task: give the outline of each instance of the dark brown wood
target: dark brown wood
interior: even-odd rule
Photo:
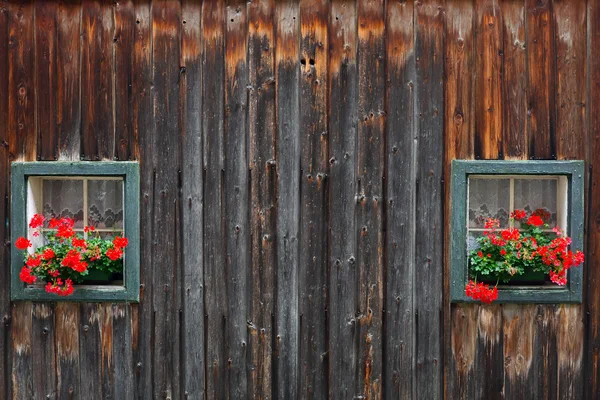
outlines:
[[[356,260],[357,255],[356,194],[357,125],[358,113],[356,101],[346,101],[357,97],[358,89],[357,48],[357,10],[355,4],[339,0],[331,2],[329,34],[330,57],[329,62],[330,107],[329,116],[329,232],[329,258],[328,262],[329,278],[328,296],[329,350],[329,398],[356,398],[363,390],[358,374],[359,346],[359,324],[357,320],[358,302],[358,275]]]
[[[600,202],[600,47],[600,4],[588,2],[588,43],[589,47],[588,60],[588,98],[586,102],[589,115],[588,137],[589,141],[589,178],[588,217],[586,265],[597,265],[600,261],[600,211],[595,205]],[[585,304],[586,310],[589,315],[586,326],[586,348],[583,368],[585,372],[584,393],[585,398],[592,398],[600,396],[600,330],[596,327],[600,326],[600,291],[596,290],[600,282],[600,269],[587,267],[586,279],[586,299]]]
[[[275,93],[274,57],[275,43],[273,21],[275,4],[273,0],[263,0],[251,3],[248,8],[249,37],[248,50],[249,95],[248,114],[249,143],[250,187],[251,212],[250,217],[251,241],[251,293],[250,318],[248,322],[250,363],[249,394],[253,398],[271,399],[274,375],[272,367],[273,355],[272,339],[274,330],[273,320],[275,300],[276,244],[275,239],[277,172],[276,168]]]
[[[134,3],[130,0],[114,3],[114,36],[113,40],[114,56],[114,88],[115,148],[117,159],[122,160],[129,160],[139,153],[139,149],[135,149],[139,142],[138,137],[139,132],[135,130],[132,123],[133,117],[134,93],[132,89],[135,71],[137,67],[133,60],[134,56],[133,48],[136,22]]]
[[[387,166],[386,181],[386,236],[385,313],[383,362],[385,371],[384,380],[384,394],[391,398],[415,398],[414,381],[416,374],[413,367],[415,360],[415,305],[413,301],[415,282],[405,277],[415,276],[415,245],[416,241],[414,221],[416,209],[416,174],[417,166],[415,162],[417,147],[414,139],[416,135],[415,101],[416,65],[414,43],[413,4],[388,3],[386,19],[387,62],[387,87],[386,110],[387,114],[386,137],[386,162]]]
[[[79,324],[80,318],[78,305],[70,303],[57,303],[55,310],[55,323],[57,382],[57,399],[76,399],[85,398],[84,393],[80,388],[79,348]]]
[[[12,366],[10,356],[10,347],[11,327],[10,323],[11,309],[10,299],[7,294],[10,290],[10,272],[8,268],[2,268],[0,272],[0,290],[4,293],[0,297],[0,354],[4,355],[6,361],[0,362],[0,395],[8,399],[11,382],[11,376]],[[9,143],[11,136],[8,129],[9,113],[9,72],[10,68],[9,59],[9,28],[9,9],[6,4],[0,7],[0,122],[0,143]],[[10,180],[10,153],[6,144],[0,150],[0,175],[5,183]],[[0,185],[0,220],[5,221],[9,214],[9,188],[6,183]],[[10,246],[0,246],[0,261],[4,265],[10,265]],[[10,238],[8,226],[1,226],[0,231],[0,243],[6,243]]]
[[[504,157],[508,159],[527,159],[528,154],[527,111],[527,81],[525,23],[525,1],[507,2],[501,4],[503,40],[503,86],[502,90],[503,124]]]
[[[99,306],[99,321],[98,321],[100,332],[100,351],[101,361],[100,359],[101,372],[102,394],[103,398],[114,398],[115,394],[114,389],[114,351],[113,347],[114,343],[113,336],[113,311],[112,304],[108,303],[104,303]]]
[[[359,0],[357,5],[358,27],[358,122],[357,159],[356,163],[357,177],[357,217],[358,239],[357,266],[359,273],[359,295],[358,322],[360,331],[358,369],[359,377],[362,388],[362,396],[367,399],[379,398],[382,394],[383,365],[382,350],[383,295],[384,249],[383,220],[384,192],[383,186],[385,158],[385,36],[384,1],[375,1]]]
[[[113,382],[114,388],[112,388],[113,398],[123,397],[124,398],[134,398],[134,381],[132,378],[135,374],[133,359],[133,341],[131,304],[112,304],[112,322],[113,354],[112,358],[113,366]]]
[[[133,59],[137,69],[132,81],[133,102],[132,123],[133,129],[139,139],[140,185],[140,216],[142,225],[140,240],[140,304],[132,306],[132,311],[137,314],[137,318],[132,317],[133,347],[133,356],[135,367],[135,386],[137,399],[153,398],[153,390],[152,381],[154,348],[152,342],[153,332],[153,310],[152,306],[153,290],[153,237],[155,227],[152,220],[155,200],[155,170],[154,135],[155,129],[153,117],[152,74],[152,17],[150,4],[141,0],[134,3],[136,21],[133,50]]]
[[[226,150],[224,157],[224,202],[225,216],[223,237],[226,244],[225,274],[227,278],[227,311],[228,315],[227,344],[227,390],[229,398],[246,398],[248,391],[247,369],[248,321],[249,268],[250,262],[249,191],[248,182],[249,172],[247,142],[247,102],[248,80],[247,55],[247,19],[246,2],[242,0],[229,0],[226,7],[225,42],[225,120],[223,145]]]
[[[490,159],[503,158],[503,145],[502,141],[503,125],[502,83],[503,67],[502,61],[503,57],[503,23],[499,3],[493,0],[475,0],[476,20],[476,46],[477,50],[476,67],[477,74],[475,100],[476,133],[475,140],[475,158]]]
[[[114,98],[113,47],[114,29],[113,4],[94,2],[90,0],[82,0],[81,53],[81,98],[86,100],[81,102],[81,157],[85,160],[98,160],[107,159],[112,160],[115,155],[115,131],[113,113]]]
[[[81,140],[80,134],[81,114],[80,90],[81,84],[81,68],[80,64],[81,44],[80,34],[81,24],[81,5],[77,2],[65,2],[59,4],[56,27],[57,31],[56,68],[57,80],[56,107],[57,113],[56,120],[58,127],[58,136],[59,158],[70,160],[79,160]]]
[[[52,304],[40,303],[34,303],[32,311],[31,350],[32,354],[33,378],[35,398],[57,399],[57,368],[55,354],[55,325],[54,318],[55,314]]]
[[[302,250],[299,255],[299,311],[301,320],[299,356],[300,374],[300,392],[310,398],[318,399],[327,397],[328,358],[327,353],[327,323],[326,319],[327,307],[327,270],[328,168],[328,150],[329,136],[327,130],[328,50],[328,11],[327,2],[323,0],[300,0],[300,128],[300,167],[301,171],[300,196],[300,232],[299,245]]]
[[[57,14],[59,6],[57,3],[34,3],[35,21],[35,79],[37,91],[36,101],[37,117],[36,123],[38,140],[37,154],[38,160],[54,160],[58,158],[57,109],[57,90],[58,86],[57,71]]]
[[[34,398],[33,366],[31,350],[32,352],[32,302],[20,302],[14,304],[12,308],[12,341],[11,351],[12,357],[11,392],[13,399],[30,398]]]
[[[529,154],[531,158],[547,159],[556,157],[555,150],[554,134],[551,124],[551,108],[554,103],[554,94],[550,87],[554,81],[554,75],[551,27],[550,0],[526,0],[526,39],[528,74],[528,131]]]
[[[180,80],[182,141],[181,226],[183,275],[182,346],[187,350],[182,354],[183,380],[182,392],[189,398],[202,398],[204,391],[204,379],[197,379],[205,373],[204,325],[203,248],[201,244],[203,239],[203,178],[201,104],[202,99],[201,82],[201,17],[202,5],[192,1],[182,2],[181,61],[181,65],[185,68]]]
[[[152,261],[153,265],[152,285],[153,333],[154,361],[152,378],[154,397],[180,398],[181,384],[180,344],[181,330],[180,311],[182,307],[181,292],[180,247],[181,243],[180,196],[181,150],[179,113],[180,109],[180,43],[181,11],[179,3],[173,4],[167,1],[152,3],[153,82],[154,120],[155,126],[153,151],[156,155],[154,190]]]
[[[101,355],[109,349],[102,349],[103,342],[101,332],[101,304],[95,303],[86,303],[79,306],[80,313],[78,331],[79,329],[79,347],[78,352],[79,356],[80,380],[80,387],[79,398],[102,398],[103,394],[103,384],[102,365],[104,361]],[[110,350],[112,354],[112,344]]]
[[[300,188],[303,180],[300,173],[300,123],[299,84],[300,74],[299,67],[300,17],[298,4],[291,2],[276,2],[275,15],[276,48],[275,59],[277,141],[276,166],[278,177],[278,203],[276,241],[277,253],[277,286],[274,340],[275,345],[274,398],[295,398],[299,396],[299,334],[301,324],[299,310],[299,293],[298,289],[299,271],[299,260]]]
[[[224,48],[224,5],[222,0],[203,3],[202,15],[202,58],[203,62],[202,75],[202,116],[204,175],[204,266],[206,329],[206,398],[224,398],[227,391],[226,382],[227,367],[226,348],[226,335],[228,323],[227,306],[227,284],[224,267],[225,263],[224,230],[223,200],[224,138],[224,71],[225,67]]]
[[[433,2],[425,4],[416,4],[415,34],[416,78],[416,115],[418,115],[416,126],[418,149],[415,157],[418,167],[416,175],[416,197],[415,234],[418,239],[415,246],[414,302],[415,306],[416,340],[415,366],[416,370],[415,392],[417,398],[437,399],[442,397],[442,294],[440,289],[443,284],[444,217],[443,213],[444,183],[444,157],[442,156],[444,147],[444,126],[443,63],[436,61],[444,55],[444,35],[445,17],[443,11],[443,2]]]

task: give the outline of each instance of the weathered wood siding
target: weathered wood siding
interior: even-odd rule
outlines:
[[[364,399],[599,398],[600,390],[600,177],[593,167],[600,163],[600,4],[592,0],[459,0],[399,1],[370,0],[136,1],[105,2],[85,1],[0,2],[0,176],[0,220],[0,261],[0,398],[13,399],[175,399],[222,398],[287,399]],[[586,159],[587,240],[584,300],[582,305],[455,305],[448,301],[449,165],[453,159]],[[10,161],[90,160],[139,160],[141,173],[141,299],[139,304],[10,303],[9,291]]]

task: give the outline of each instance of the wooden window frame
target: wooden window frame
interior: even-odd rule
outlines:
[[[59,301],[77,301],[94,302],[105,301],[116,302],[120,301],[131,302],[139,302],[140,233],[139,208],[139,164],[135,162],[14,162],[11,166],[11,222],[10,226],[11,238],[11,300]],[[15,249],[12,243],[17,237],[26,236],[28,231],[27,214],[27,198],[28,180],[30,176],[101,177],[113,176],[122,177],[124,184],[124,234],[129,240],[129,245],[125,252],[124,261],[124,281],[122,286],[76,285],[72,295],[59,298],[55,295],[46,292],[43,287],[27,287],[19,280],[19,272],[23,265],[22,254]]]
[[[508,175],[512,176],[537,175],[565,176],[568,180],[567,197],[568,201],[566,233],[572,238],[571,249],[584,249],[584,161],[573,161],[536,160],[526,161],[466,160],[452,160],[451,203],[451,255],[450,262],[451,302],[477,302],[465,295],[465,286],[468,281],[467,228],[465,221],[467,220],[468,182],[469,175]],[[498,285],[498,303],[582,303],[582,285],[584,265],[569,269],[567,286],[518,286]]]

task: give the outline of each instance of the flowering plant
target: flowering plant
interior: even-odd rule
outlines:
[[[25,264],[20,273],[20,280],[28,284],[32,284],[37,281],[46,282],[45,290],[49,293],[54,293],[60,296],[68,296],[74,292],[73,283],[80,283],[92,269],[110,273],[123,271],[123,250],[128,244],[128,238],[116,236],[113,240],[102,238],[93,226],[86,226],[83,231],[89,235],[86,239],[74,230],[74,222],[71,218],[50,219],[47,225],[49,230],[43,229],[46,218],[39,214],[35,214],[31,220],[29,226],[33,231],[32,236],[37,237],[43,236],[44,244],[31,253],[27,250],[34,245],[26,237],[20,237],[14,242],[18,250],[25,250],[24,259]]]
[[[499,229],[499,221],[495,219],[488,219],[485,223],[485,230],[482,237],[477,238],[478,249],[472,250],[469,255],[469,274],[471,279],[465,289],[466,295],[482,302],[489,303],[498,298],[497,286],[500,281],[505,282],[518,278],[529,272],[540,272],[550,277],[550,281],[558,285],[565,285],[567,281],[566,273],[569,268],[580,265],[584,260],[584,254],[578,250],[574,252],[568,249],[572,240],[558,227],[553,228],[554,235],[542,229],[548,227],[549,213],[543,209],[537,209],[530,216],[523,210],[515,210],[510,216],[511,220],[520,224],[521,229],[511,228]],[[497,283],[493,286],[483,283],[477,283],[477,279],[485,281],[493,280]]]

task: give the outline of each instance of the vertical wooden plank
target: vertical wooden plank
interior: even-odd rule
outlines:
[[[133,57],[134,39],[136,22],[134,5],[131,0],[114,3],[114,24],[115,28],[114,37],[114,79],[115,137],[116,155],[119,160],[130,160],[134,155],[139,153],[138,145],[138,132],[133,129],[133,93],[132,89],[134,76],[137,72],[137,64],[133,64]]]
[[[246,398],[248,391],[247,371],[248,311],[249,248],[250,231],[249,226],[249,204],[247,134],[247,100],[248,72],[246,59],[247,55],[247,36],[248,32],[246,2],[241,0],[229,0],[226,7],[225,62],[225,107],[224,146],[225,152],[224,169],[225,230],[223,238],[226,242],[226,252],[225,273],[227,277],[227,305],[228,321],[227,328],[228,396],[232,398]]]
[[[80,134],[81,112],[80,83],[80,54],[81,5],[77,2],[63,2],[58,5],[56,29],[57,27],[56,66],[57,83],[56,101],[58,138],[59,158],[66,160],[80,160]]]
[[[10,171],[10,154],[7,144],[11,136],[8,129],[9,113],[9,69],[9,7],[5,2],[0,8],[0,121],[4,121],[0,126],[0,142],[5,144],[0,149],[0,175],[3,179],[0,185],[0,220],[6,221],[9,214],[9,191]],[[10,319],[11,312],[10,295],[10,268],[1,268],[0,273],[0,352],[3,356],[0,366],[0,395],[8,400],[11,380],[10,374],[11,370],[10,343],[11,332]],[[10,248],[6,246],[0,246],[0,262],[4,265],[10,265]],[[10,240],[8,227],[5,223],[0,229],[0,244]]]
[[[301,318],[299,355],[300,373],[300,395],[309,398],[326,398],[328,393],[327,382],[328,373],[326,312],[327,308],[327,235],[328,203],[327,198],[328,184],[327,180],[328,170],[327,98],[328,48],[328,16],[329,12],[326,1],[300,0],[300,67],[301,71],[300,84],[300,168],[302,174],[300,188],[300,232],[299,245],[301,250],[299,260],[299,309]]]
[[[133,361],[132,319],[131,304],[121,303],[112,305],[112,320],[111,322],[113,330],[112,335],[113,339],[112,343],[113,349],[113,382],[114,386],[113,393],[113,398],[117,398],[130,399],[134,398],[134,380],[131,378],[135,375]],[[106,318],[110,317],[108,313],[104,317]]]
[[[416,136],[414,86],[416,82],[416,65],[414,46],[413,4],[407,3],[395,3],[388,3],[386,19],[387,49],[387,104],[388,122],[386,126],[387,148],[386,232],[387,266],[385,278],[385,309],[384,350],[383,354],[385,367],[384,392],[390,398],[414,398],[415,358],[415,322],[414,281],[406,277],[415,277],[415,216],[416,172],[415,157],[416,153],[415,136]]]
[[[586,115],[587,87],[581,83],[585,81],[586,73],[587,31],[587,7],[585,1],[564,2],[556,0],[552,3],[553,12],[556,59],[555,111],[556,115],[556,149],[558,159],[586,159],[588,150]],[[576,398],[583,396],[583,373],[582,369],[584,324],[582,305],[559,305],[556,315],[557,321],[558,377],[557,398]]]
[[[113,349],[113,311],[112,304],[108,303],[103,303],[98,307],[99,315],[100,343],[100,360],[96,359],[96,363],[99,364],[101,371],[101,376],[102,394],[103,398],[115,398],[115,395],[120,396],[122,395],[114,391],[114,372]]]
[[[224,5],[222,0],[203,3],[202,15],[202,58],[203,62],[202,75],[202,95],[203,101],[202,110],[204,150],[204,255],[206,330],[206,398],[224,398],[226,391],[226,376],[227,366],[226,351],[227,301],[226,295],[227,285],[224,271],[225,257],[222,239],[225,233],[223,229],[223,193],[224,145],[223,141],[224,129],[224,70],[225,66],[224,51]]]
[[[600,107],[600,4],[596,2],[588,2],[588,83],[589,97],[587,101],[589,117],[588,135],[589,139],[590,189],[588,200],[589,210],[588,217],[586,265],[600,265]],[[597,288],[600,283],[600,268],[586,268],[586,279],[587,283],[585,301],[586,310],[589,316],[586,326],[586,344],[585,351],[587,355],[584,367],[586,377],[584,385],[586,398],[600,397],[600,292]]]
[[[572,1],[556,0],[552,4],[553,10],[554,34],[556,57],[555,111],[557,120],[556,127],[556,141],[557,155],[562,159],[585,159],[587,154],[586,113],[587,90],[585,85],[587,69],[586,57],[587,49],[587,6],[585,0]]]
[[[79,305],[74,303],[58,302],[55,309],[56,343],[57,390],[56,399],[79,399],[90,394],[80,389],[79,346]]]
[[[251,240],[252,280],[249,331],[250,369],[249,394],[252,398],[271,399],[274,379],[272,366],[273,354],[272,340],[274,327],[272,317],[274,313],[276,261],[275,246],[276,199],[277,179],[275,164],[276,155],[274,54],[275,50],[273,19],[275,4],[274,0],[262,0],[251,3],[248,8],[249,33],[248,58],[249,86],[250,84],[248,121],[249,133],[249,162],[251,170],[250,194],[251,208],[250,222],[251,230]]]
[[[36,140],[35,83],[34,8],[32,3],[8,3],[8,18],[8,124],[8,133],[7,138],[10,160],[23,160],[34,161],[36,156]],[[32,319],[32,302],[19,302],[13,304],[11,311],[11,349],[10,354],[12,366],[9,392],[14,399],[33,397],[33,379],[31,345]]]
[[[182,202],[181,213],[183,278],[183,340],[183,385],[181,389],[188,398],[202,398],[204,394],[205,351],[204,346],[204,331],[203,246],[201,245],[203,237],[203,174],[201,118],[201,9],[202,5],[192,1],[184,1],[182,5],[181,62],[186,71],[181,77],[180,86],[182,118],[182,183],[181,194]]]
[[[299,332],[300,326],[298,281],[299,267],[299,253],[298,244],[300,209],[300,150],[299,87],[299,24],[300,20],[298,3],[287,2],[277,2],[275,12],[276,40],[276,60],[277,142],[278,201],[276,242],[277,246],[277,284],[275,346],[276,357],[275,364],[276,383],[274,392],[278,398],[295,398],[299,396]]]
[[[533,378],[534,398],[557,399],[558,371],[558,367],[557,363],[558,353],[556,337],[557,323],[555,316],[556,305],[538,305],[536,311],[535,320],[536,322],[533,347],[534,351],[534,358],[532,370]]]
[[[56,117],[57,119],[57,91],[58,87],[57,70],[57,19],[58,4],[54,2],[34,3],[35,13],[35,76],[37,96],[36,100],[37,130],[38,141],[37,160],[55,160],[58,156],[58,139]]]
[[[179,282],[180,276],[180,237],[179,188],[181,165],[180,121],[179,117],[180,107],[180,41],[181,11],[179,3],[174,4],[166,0],[152,3],[153,25],[152,23],[154,96],[153,103],[155,128],[154,135],[155,146],[152,150],[156,159],[155,169],[153,223],[156,228],[153,233],[153,271],[152,280],[153,288],[152,297],[154,325],[152,344],[154,348],[153,369],[154,397],[180,398],[180,322],[181,296]]]
[[[475,41],[474,18],[476,14],[473,3],[460,0],[446,0],[446,72],[445,103],[445,176],[450,177],[452,159],[474,159],[475,117],[475,72],[477,49]],[[444,297],[444,306],[446,310],[444,324],[446,335],[445,347],[450,349],[445,356],[445,395],[449,398],[466,399],[475,398],[474,362],[476,355],[477,327],[477,315],[478,307],[474,305],[449,304],[448,296]],[[450,195],[451,181],[448,177],[445,181],[446,217],[448,221],[451,216],[452,200]],[[446,266],[444,287],[449,294],[450,280],[449,266],[450,248],[445,250]],[[445,233],[446,243],[450,243],[451,231],[447,223]]]
[[[358,272],[356,268],[357,247],[356,202],[356,165],[358,104],[357,33],[357,12],[355,3],[336,0],[331,2],[329,39],[330,51],[329,66],[330,102],[329,126],[330,146],[329,191],[330,227],[329,246],[329,306],[328,310],[329,332],[329,398],[356,398],[362,391],[358,374],[359,352],[358,345],[360,332],[357,320],[358,302]]]
[[[525,33],[525,1],[518,2],[506,2],[501,4],[501,8],[503,27],[503,61],[504,83],[502,97],[504,115],[503,136],[505,158],[516,159],[526,159],[528,154],[527,113],[527,79]]]
[[[507,398],[543,398],[539,396],[536,396],[537,388],[534,384],[534,377],[532,365],[534,361],[535,322],[536,310],[535,306],[507,304],[503,306],[502,314],[503,318],[504,346],[504,395]]]
[[[31,344],[32,336],[32,302],[19,302],[13,304],[12,311],[12,346],[11,350],[12,356],[12,365],[11,386],[13,399],[32,398],[34,397],[32,362]]]
[[[101,328],[102,327],[100,303],[82,303],[79,307],[80,312],[79,339],[80,394],[80,398],[102,398],[102,365],[103,361],[101,357],[103,354]]]
[[[358,116],[357,167],[358,199],[357,226],[359,233],[358,243],[357,266],[359,270],[359,321],[360,327],[359,358],[359,377],[363,386],[363,396],[368,399],[382,397],[382,354],[383,258],[384,249],[383,236],[383,193],[385,137],[385,113],[384,108],[385,86],[385,25],[383,1],[375,1],[359,0],[357,7],[358,23]]]
[[[89,0],[82,0],[81,59],[81,98],[86,100],[82,102],[81,111],[82,159],[89,160],[113,159],[115,152],[115,138],[113,112],[114,92],[114,73],[113,40],[114,30],[113,5],[100,3]]]
[[[554,66],[550,14],[550,0],[526,0],[526,40],[528,75],[528,128],[529,158],[547,159],[555,157],[555,142],[551,119],[551,107],[554,103],[554,93],[550,88],[554,78]]]
[[[502,130],[503,132],[502,85],[503,24],[499,4],[494,0],[475,0],[477,35],[476,39],[477,57],[477,74],[475,103],[476,111],[476,121],[475,154],[477,158],[490,159],[503,158]]]
[[[8,84],[8,130],[9,138],[8,145],[11,161],[16,159],[34,161],[36,157],[36,142],[35,85],[34,7],[32,3],[8,3],[8,18],[8,63],[9,67]]]
[[[587,71],[587,8],[586,1],[565,1],[555,0],[552,4],[556,58],[555,109],[556,117],[556,149],[558,159],[588,159],[587,114],[586,110],[587,88],[585,84]],[[557,310],[557,330],[556,334],[558,355],[558,398],[581,398],[583,394],[583,359],[584,317],[582,305],[560,305]]]
[[[444,125],[443,121],[444,93],[443,89],[444,57],[444,15],[443,2],[432,2],[427,4],[417,4],[415,21],[416,41],[415,47],[417,62],[416,70],[417,122],[417,130],[418,150],[416,156],[417,178],[416,203],[419,205],[415,216],[416,226],[415,234],[418,239],[415,248],[415,295],[414,299],[416,316],[416,398],[438,399],[442,397],[442,325],[443,257],[443,187],[444,157],[440,156],[444,148]]]
[[[32,336],[31,340],[32,352],[32,362],[34,389],[34,394],[36,398],[51,399],[56,399],[57,393],[57,367],[56,362],[54,309],[53,304],[41,303],[34,303],[32,311]]]
[[[153,290],[153,250],[152,242],[155,228],[153,224],[152,215],[154,207],[154,168],[155,164],[154,143],[153,97],[152,92],[152,24],[151,5],[143,0],[134,2],[135,24],[133,51],[133,59],[136,69],[132,82],[133,103],[132,108],[132,127],[139,142],[139,153],[137,157],[140,163],[140,190],[141,194],[140,215],[141,221],[146,221],[145,228],[141,230],[140,243],[141,260],[140,265],[140,305],[132,305],[133,356],[136,367],[135,382],[136,395],[138,399],[152,398],[153,394],[152,380],[153,372],[152,360],[153,354],[152,338],[153,324],[152,294]],[[138,315],[136,320],[133,315]]]

